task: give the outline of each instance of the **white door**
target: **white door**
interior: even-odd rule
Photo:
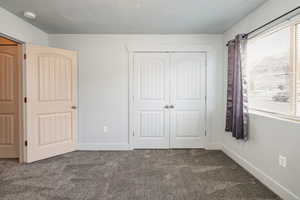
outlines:
[[[205,144],[206,104],[205,106],[206,84],[206,53],[136,53],[133,60],[134,64],[133,90],[134,96],[133,110],[134,136],[134,148],[202,148]]]
[[[61,154],[75,150],[76,135],[77,127],[77,112],[76,108],[77,104],[77,53],[72,51],[39,46],[28,45],[26,48],[26,92],[27,96],[26,111],[26,135],[27,143],[26,152],[27,154],[25,160],[31,162]]]
[[[169,55],[165,53],[136,53],[134,56],[134,69],[133,82],[134,102],[133,117],[134,135],[133,140],[135,148],[169,148],[169,113],[165,106],[168,105],[170,94],[169,96],[170,89],[169,91],[170,84],[169,71],[170,64]]]
[[[171,148],[203,148],[205,144],[206,109],[206,53],[175,53],[171,55],[171,85],[170,102],[171,106],[170,113],[171,118],[170,121],[170,144]]]
[[[17,46],[1,46],[0,49],[0,158],[15,158],[19,157],[19,140],[20,118],[20,108],[19,110],[20,102],[20,82],[21,78],[20,74],[21,62],[20,64],[21,56],[21,47]]]

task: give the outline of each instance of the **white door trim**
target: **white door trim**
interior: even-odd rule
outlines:
[[[212,69],[215,63],[214,61],[216,53],[215,49],[210,45],[194,44],[196,45],[151,45],[132,45],[128,44],[126,47],[128,52],[129,60],[128,67],[129,65],[129,127],[128,134],[129,132],[128,142],[131,149],[134,149],[133,137],[134,131],[133,117],[134,113],[134,85],[133,87],[134,79],[134,54],[137,53],[150,52],[155,53],[163,53],[161,52],[170,53],[182,53],[180,52],[187,53],[191,52],[198,53],[206,53],[207,57],[206,64],[206,80],[205,91],[206,95],[205,118],[205,130],[206,140],[203,148],[208,148],[210,142],[209,140],[210,134],[210,130],[208,124],[208,104],[207,100],[208,96],[207,90],[208,84],[207,85],[208,75],[208,69]]]

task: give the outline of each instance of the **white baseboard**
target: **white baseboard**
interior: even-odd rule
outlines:
[[[226,154],[245,169],[258,179],[260,181],[268,187],[275,193],[285,200],[300,200],[300,198],[288,189],[287,188],[283,186],[271,177],[251,163],[236,153],[231,150],[227,147],[223,145],[222,144],[222,149],[225,154]]]
[[[125,143],[79,143],[77,146],[77,150],[95,151],[121,151],[132,150],[131,146],[129,144]]]
[[[222,145],[218,143],[210,143],[212,144],[208,144],[205,149],[210,150],[222,150]]]
[[[105,150],[115,151],[124,150],[133,150],[134,148],[139,149],[150,149],[152,148],[142,146],[132,147],[129,144],[125,143],[78,143],[77,148],[75,149],[80,150],[94,151]],[[222,145],[217,143],[213,143],[205,146],[205,149],[210,150],[222,150]],[[153,149],[169,149],[169,147],[153,147]],[[194,147],[190,146],[192,147],[184,147],[187,148],[200,148],[198,147]]]

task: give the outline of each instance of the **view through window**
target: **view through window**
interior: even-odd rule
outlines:
[[[248,82],[249,104],[250,109],[252,109],[292,116],[300,116],[300,71],[296,68],[300,68],[300,25],[295,24],[283,27],[250,40],[248,44],[247,55],[247,72]]]

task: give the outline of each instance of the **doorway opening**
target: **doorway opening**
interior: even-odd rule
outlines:
[[[69,152],[74,151],[76,147],[77,123],[77,52],[63,49],[52,48],[45,46],[41,46],[25,44],[0,33],[0,138],[0,158],[18,158],[20,162],[33,162]]]
[[[23,86],[24,88],[23,79],[23,42],[14,39],[10,37],[0,33],[0,158],[14,158],[19,159],[19,162],[23,162],[23,148],[24,134],[23,111],[23,105],[24,101],[23,96]]]

